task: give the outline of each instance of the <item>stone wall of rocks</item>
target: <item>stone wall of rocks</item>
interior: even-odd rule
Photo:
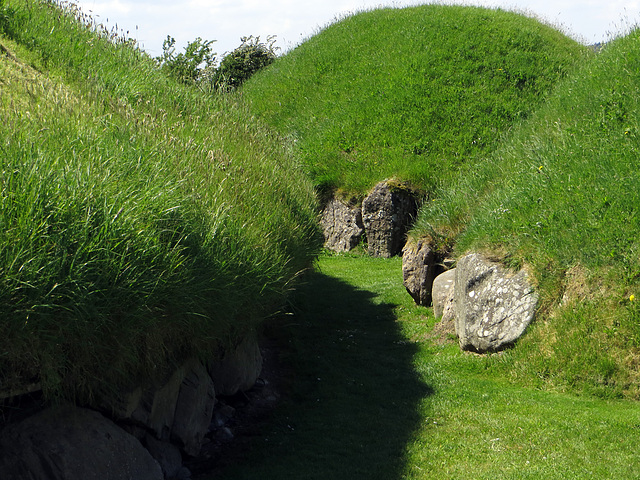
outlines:
[[[351,250],[366,237],[367,251],[372,256],[388,258],[399,254],[404,246],[406,235],[418,211],[419,201],[416,195],[409,190],[392,181],[385,181],[379,183],[364,199],[361,206],[350,205],[339,199],[331,199],[324,209],[321,220],[325,238],[325,247],[334,251],[343,252]]]
[[[205,365],[197,359],[190,359],[174,371],[166,381],[152,388],[140,388],[102,399],[100,411],[69,405],[51,407],[0,430],[0,477],[15,480],[133,479],[137,480],[188,479],[191,473],[183,464],[183,458],[198,456],[207,433],[225,426],[219,422],[223,415],[216,410],[217,396],[228,396],[250,389],[259,377],[262,369],[262,357],[256,337],[249,337],[218,360]],[[221,409],[229,408],[222,404]]]

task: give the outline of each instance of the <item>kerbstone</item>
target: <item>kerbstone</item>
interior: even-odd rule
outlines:
[[[370,256],[387,258],[400,254],[406,240],[406,234],[418,210],[418,202],[415,196],[408,190],[394,187],[391,182],[386,181],[378,183],[371,192],[364,200],[362,206],[362,217],[367,239],[367,248]]]
[[[457,265],[455,276],[455,326],[461,348],[481,353],[500,350],[514,343],[524,332],[533,319],[538,299],[537,295],[530,284],[526,272],[522,270],[516,273],[509,272],[498,264],[490,261],[477,254],[472,254],[462,258]]]
[[[407,291],[411,296],[417,305],[429,306],[432,302],[432,286],[438,270],[438,266],[436,260],[436,255],[430,243],[424,239],[407,241],[402,251],[402,263],[403,283]]]
[[[59,406],[49,408],[3,430],[0,435],[0,478],[15,480],[163,480],[164,476],[159,465],[137,439],[120,428],[97,412],[71,406]]]
[[[336,252],[343,252],[350,251],[358,245],[363,235],[364,231],[361,208],[360,206],[351,206],[339,199],[334,199],[330,200],[322,212],[321,223],[325,240],[325,247]]]

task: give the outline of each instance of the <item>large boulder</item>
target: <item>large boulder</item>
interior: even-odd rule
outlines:
[[[225,396],[233,395],[239,391],[245,391],[251,388],[259,377],[262,370],[263,360],[256,336],[249,335],[237,347],[226,352],[224,356],[220,359],[209,363],[208,369],[216,387],[216,391],[218,395]]]
[[[182,448],[184,452],[190,455],[198,455],[202,441],[210,425],[215,399],[214,383],[205,367],[197,359],[190,359],[175,370],[165,383],[154,388],[138,388],[131,392],[121,394],[114,398],[102,400],[103,407],[118,420],[128,420],[153,432],[157,439],[165,441],[173,441]]]
[[[362,217],[361,207],[349,205],[340,199],[332,198],[322,212],[321,223],[323,230],[325,241],[325,247],[336,252],[343,252],[350,251],[358,245],[364,232],[364,228]]]
[[[159,480],[164,478],[160,466],[138,440],[95,411],[69,406],[59,406],[47,409],[20,422],[9,426],[0,432],[0,477],[4,479],[19,480]]]
[[[403,283],[407,291],[411,296],[417,305],[429,306],[432,302],[432,287],[434,279],[440,268],[437,264],[437,256],[430,243],[425,239],[409,240],[402,249],[402,263]]]
[[[362,217],[368,244],[368,253],[372,256],[388,258],[400,254],[406,239],[406,234],[418,210],[418,201],[414,194],[406,188],[392,181],[385,181],[376,185],[372,191],[364,200],[362,206]]]
[[[525,270],[513,273],[477,254],[472,254],[462,258],[457,265],[455,276],[455,326],[461,348],[481,353],[500,350],[514,343],[523,333],[534,317],[538,297],[529,282]]]

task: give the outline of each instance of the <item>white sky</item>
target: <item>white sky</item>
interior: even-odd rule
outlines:
[[[350,13],[382,6],[394,6],[398,7],[427,3],[418,0],[222,0],[71,0],[111,30],[117,24],[118,31],[127,32],[153,57],[161,54],[163,40],[169,35],[175,38],[178,51],[182,51],[186,44],[198,37],[208,40],[217,40],[212,46],[219,56],[239,46],[241,36],[259,36],[264,41],[270,34],[277,37],[276,46],[285,51],[293,47],[339,17]],[[640,0],[449,0],[444,2],[499,7],[506,9],[531,12],[550,23],[563,26],[564,31],[584,43],[589,44],[607,40],[613,34],[622,32],[632,24],[640,23]]]

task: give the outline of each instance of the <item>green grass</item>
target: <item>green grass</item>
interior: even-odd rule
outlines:
[[[139,381],[150,382],[166,374],[166,369],[190,356],[212,359],[283,305],[300,272],[309,266],[320,244],[313,187],[276,138],[237,104],[173,82],[161,73],[154,61],[123,37],[99,29],[70,4],[63,8],[56,2],[7,1],[0,4],[0,42],[11,55],[0,52],[0,302],[3,334],[0,338],[0,386],[7,390],[26,381],[40,381],[47,398],[68,397],[90,402],[106,391]]]
[[[295,375],[289,395],[266,424],[243,463],[229,468],[219,478],[226,480],[245,478],[284,479],[288,478],[419,479],[527,479],[538,478],[561,479],[636,479],[640,468],[639,447],[640,408],[636,402],[600,399],[529,388],[491,372],[487,358],[461,352],[453,339],[443,343],[431,334],[435,322],[430,309],[415,306],[402,287],[400,258],[380,259],[366,257],[321,255],[315,272],[310,275],[297,311],[280,322],[287,326],[277,330],[287,344],[281,360],[294,367]]]
[[[538,320],[531,333],[508,357],[509,361],[495,366],[498,370],[529,379],[533,385],[548,384],[558,388],[583,390],[604,396],[621,395],[639,398],[638,390],[640,343],[640,321],[637,304],[629,299],[640,291],[639,222],[638,215],[640,175],[637,166],[640,143],[638,132],[640,113],[640,75],[637,65],[640,60],[640,31],[636,30],[606,45],[600,54],[559,85],[542,108],[487,160],[476,164],[467,175],[444,190],[439,198],[423,209],[412,235],[433,237],[437,241],[455,244],[454,255],[459,256],[470,250],[488,251],[515,267],[528,265],[543,297]]]
[[[320,189],[337,189],[360,197],[377,182],[393,176],[428,192],[453,180],[461,167],[489,155],[513,126],[530,116],[553,86],[589,55],[590,51],[551,27],[523,15],[497,9],[441,5],[426,5],[405,9],[384,8],[358,13],[331,24],[247,82],[242,93],[254,112],[287,137],[304,163],[311,178]]]
[[[355,14],[330,25],[247,82],[241,94],[253,111],[284,135],[318,189],[360,198],[375,182],[391,177],[409,181],[428,195],[411,236],[430,238],[438,249],[459,257],[470,251],[486,252],[515,268],[528,266],[541,297],[538,321],[516,349],[492,366],[494,372],[540,387],[589,392],[599,396],[640,398],[640,321],[637,304],[628,299],[640,291],[638,153],[640,34],[636,30],[610,43],[598,55],[554,29],[526,16],[497,9],[440,5],[429,5],[403,9],[386,8]]]

